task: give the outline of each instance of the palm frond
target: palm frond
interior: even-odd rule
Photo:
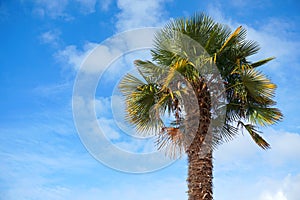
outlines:
[[[156,82],[160,82],[161,78],[163,78],[163,77],[165,73],[166,69],[163,68],[158,66],[152,62],[150,61],[135,60],[134,63],[136,66],[139,72],[147,82],[152,82],[152,83]]]
[[[159,115],[157,115],[153,112],[153,108],[156,102],[159,89],[158,85],[154,83],[146,83],[131,74],[127,74],[121,81],[119,85],[120,91],[124,94],[126,103],[126,120],[132,124],[136,125],[138,131],[146,133],[145,132],[153,130],[157,130],[161,127],[163,123]]]
[[[266,97],[270,98],[274,97],[276,87],[277,86],[270,81],[270,80],[257,70],[252,69],[250,70],[245,70],[241,75],[241,80],[247,91],[255,100],[259,101],[261,99],[258,97]]]
[[[283,118],[283,116],[279,109],[275,108],[271,108],[267,107],[257,106],[252,105],[247,107],[248,111],[247,115],[249,116],[249,120],[253,123],[263,126],[271,125],[278,122],[279,121]]]
[[[126,74],[120,82],[119,84],[119,88],[122,93],[126,96],[130,95],[133,92],[137,90],[137,88],[145,84],[144,82],[135,76],[131,74]]]
[[[239,124],[243,126],[247,131],[250,135],[256,144],[261,147],[261,148],[265,150],[270,148],[270,147],[269,143],[264,140],[259,134],[259,133],[256,129],[252,124],[245,124],[240,121]]]
[[[222,53],[222,52],[226,47],[235,42],[235,40],[239,34],[242,28],[242,26],[239,26],[229,37],[224,43],[218,52],[218,54]]]
[[[156,95],[158,91],[158,89],[152,84],[146,84],[141,86],[140,86],[137,91],[133,92],[126,98],[127,108],[127,120],[136,125],[137,126],[137,130],[141,132],[146,132],[152,130],[157,131],[163,123],[159,115],[156,114],[156,112],[153,112],[153,108],[156,102]]]
[[[221,131],[213,135],[218,135],[217,139],[218,138],[221,142],[226,142],[230,141],[235,138],[238,135],[239,131],[238,133],[238,128],[225,121],[224,124],[219,131]]]
[[[240,44],[238,51],[239,53],[239,57],[241,58],[245,58],[252,55],[256,54],[259,50],[260,48],[257,42],[255,41],[248,40],[248,41],[246,40],[244,41]]]
[[[252,68],[255,68],[263,65],[274,59],[275,59],[275,57],[272,57],[268,58],[255,62],[250,65]]]

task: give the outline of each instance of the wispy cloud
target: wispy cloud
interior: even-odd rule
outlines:
[[[0,150],[0,158],[1,162],[0,169],[0,191],[1,197],[9,200],[18,199],[38,199],[43,197],[45,199],[62,199],[61,194],[64,190],[64,184],[69,183],[69,179],[73,174],[84,173],[91,170],[94,166],[93,161],[81,145],[77,138],[72,135],[58,135],[52,129],[48,129],[42,126],[32,124],[26,126],[4,129],[0,130],[2,136],[0,140],[1,145]]]
[[[46,85],[42,85],[38,86],[33,89],[33,93],[34,93],[41,96],[46,97],[57,97],[55,96],[59,95],[64,92],[69,91],[72,87],[71,83],[67,82],[59,84]]]
[[[74,45],[67,46],[63,49],[58,51],[55,55],[56,58],[64,64],[65,63],[69,66],[75,71],[78,71],[80,67],[82,67],[80,70],[87,73],[96,75],[105,70],[108,70],[109,74],[109,77],[114,77],[121,74],[119,73],[123,71],[127,70],[128,66],[120,67],[122,66],[115,67],[111,67],[117,59],[122,59],[124,55],[133,51],[138,50],[143,51],[144,48],[149,48],[153,46],[153,42],[154,34],[157,29],[153,28],[146,29],[137,29],[125,32],[121,34],[113,36],[109,38],[100,44],[87,42],[81,49]],[[130,60],[132,62],[127,64],[133,65],[133,57],[127,56],[124,61]],[[121,65],[125,65],[122,62]]]
[[[68,0],[44,0],[34,1],[26,0],[22,2],[25,4],[29,2],[31,2],[33,6],[33,8],[32,12],[36,15],[43,18],[45,17],[49,17],[53,19],[63,19],[67,21],[74,19],[75,15],[71,14],[71,12],[69,8],[73,6],[77,9],[74,9],[79,13],[84,15],[94,13],[96,10],[97,0],[76,0],[72,1]]]
[[[165,4],[170,0],[146,0],[142,1],[138,0],[118,0],[117,5],[121,11],[117,14],[117,18],[116,27],[118,31],[122,31],[130,29],[151,26],[161,26],[165,22],[167,13],[164,9]]]
[[[78,49],[78,47],[74,45],[71,45],[67,46],[61,50],[58,51],[55,55],[56,59],[57,59],[63,63],[63,64],[67,64],[72,69],[76,71],[79,70],[80,67],[84,60],[92,51],[97,45],[96,43],[87,42],[83,47],[81,51],[81,49]]]
[[[52,30],[48,31],[47,31],[43,33],[40,35],[40,39],[41,43],[50,45],[51,46],[55,47],[59,47],[61,41],[60,36],[61,32],[57,29]]]

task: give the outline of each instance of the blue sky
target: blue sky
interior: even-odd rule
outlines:
[[[82,63],[95,47],[114,35],[123,31],[146,27],[159,27],[171,18],[182,16],[189,16],[198,11],[204,11],[213,17],[216,21],[227,24],[233,29],[242,24],[248,31],[248,39],[259,41],[261,52],[252,58],[254,60],[275,55],[276,59],[260,69],[278,85],[276,99],[285,116],[282,122],[264,130],[264,136],[272,146],[272,150],[264,151],[255,146],[248,136],[242,134],[235,140],[222,146],[215,152],[214,191],[215,199],[220,200],[236,199],[253,200],[297,200],[300,193],[300,120],[298,116],[300,109],[298,101],[300,97],[300,54],[298,50],[300,46],[300,3],[296,0],[231,0],[227,1],[215,0],[189,1],[177,0],[101,0],[1,0],[0,5],[0,68],[1,113],[0,121],[0,200],[39,199],[56,200],[65,199],[109,199],[177,200],[186,199],[186,162],[184,158],[167,167],[150,173],[134,174],[121,172],[100,163],[87,150],[79,138],[72,113],[72,94],[76,76]],[[153,151],[151,140],[146,142],[127,136],[115,124],[118,108],[112,113],[111,104],[115,80],[121,75],[132,68],[131,61],[137,58],[147,57],[147,52],[129,54],[116,60],[109,70],[103,72],[109,79],[102,78],[96,92],[95,104],[97,117],[107,137],[121,148],[130,151]],[[114,159],[116,163],[127,165],[124,161]],[[116,105],[121,105],[116,97]],[[106,152],[108,157],[114,155]]]

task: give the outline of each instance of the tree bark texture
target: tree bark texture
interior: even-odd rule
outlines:
[[[209,127],[211,119],[211,115],[210,111],[211,105],[209,92],[205,82],[200,80],[198,83],[193,85],[194,90],[197,96],[199,109],[199,124],[197,132],[194,136],[193,140],[186,152],[188,156],[188,176],[187,180],[188,186],[188,192],[189,200],[213,200],[213,182],[212,184],[213,176],[212,148],[212,134]]]

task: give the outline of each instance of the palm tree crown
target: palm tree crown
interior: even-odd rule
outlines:
[[[229,27],[215,22],[209,17],[204,14],[197,14],[192,17],[173,20],[157,33],[154,41],[155,47],[151,50],[152,56],[152,61],[135,60],[135,64],[139,73],[139,77],[128,73],[121,81],[119,87],[126,99],[127,113],[127,120],[136,126],[139,133],[156,132],[158,137],[158,147],[166,149],[172,155],[185,152],[190,156],[189,161],[193,160],[192,152],[204,151],[201,146],[205,137],[211,145],[207,147],[209,151],[215,146],[236,136],[241,128],[248,132],[256,143],[263,149],[267,149],[271,146],[259,135],[258,126],[272,125],[282,119],[282,115],[279,109],[275,108],[274,94],[276,87],[258,68],[275,58],[272,57],[252,63],[248,58],[258,52],[259,48],[257,43],[246,39],[246,30],[241,26],[232,32]],[[220,113],[222,113],[222,124],[212,126],[214,119],[218,119]],[[190,199],[196,199],[197,194],[191,197],[194,190],[191,184],[189,191]],[[167,123],[165,119],[166,113],[172,118],[171,122]],[[188,42],[183,42],[183,37],[189,37]],[[213,97],[217,89],[220,95]],[[212,70],[214,65],[218,75]],[[224,112],[218,112],[220,106]],[[204,196],[213,196],[209,194]]]

